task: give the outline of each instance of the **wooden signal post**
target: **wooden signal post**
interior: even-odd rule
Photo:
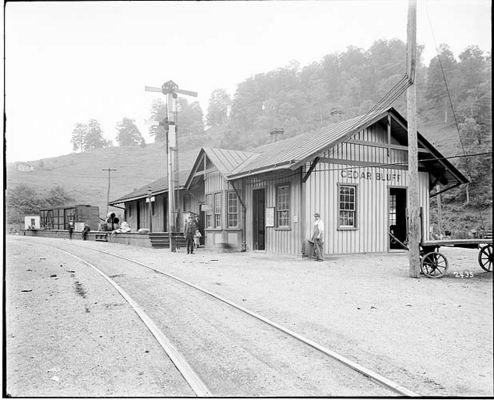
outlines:
[[[106,215],[108,215],[109,211],[109,207],[110,189],[111,175],[110,175],[112,171],[117,171],[117,170],[112,168],[108,168],[106,169],[102,169],[102,171],[108,171],[108,182],[107,199],[107,204]]]
[[[173,242],[173,232],[177,231],[176,220],[178,215],[178,211],[176,206],[178,202],[175,198],[175,187],[174,176],[178,176],[178,153],[176,121],[177,104],[176,103],[177,95],[180,94],[197,97],[197,92],[179,89],[177,84],[170,80],[164,83],[161,88],[145,86],[145,91],[156,92],[160,92],[167,96],[167,112],[168,126],[166,140],[167,167],[168,185],[168,221],[169,245],[172,252],[176,251],[176,246]],[[178,177],[176,182],[178,186]]]
[[[407,109],[408,131],[408,175],[409,179],[408,192],[408,214],[409,228],[408,237],[409,259],[409,275],[414,278],[418,278],[420,273],[420,252],[421,230],[421,224],[419,204],[418,177],[418,156],[416,102],[416,85],[414,84],[416,71],[416,0],[409,0],[407,32],[407,74],[410,85],[407,90]]]

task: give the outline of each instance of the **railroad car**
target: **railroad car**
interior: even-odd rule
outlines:
[[[74,206],[67,206],[51,208],[41,209],[40,214],[41,219],[40,223],[42,229],[53,230],[67,230],[69,222],[74,221],[77,232],[77,227],[83,226],[85,223],[89,225],[92,230],[97,230],[100,219],[99,214],[99,206],[83,205],[76,205]]]

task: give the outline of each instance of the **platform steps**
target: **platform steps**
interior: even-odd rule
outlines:
[[[149,236],[151,243],[152,248],[169,248],[169,234],[165,232],[161,232],[157,233],[149,233]],[[182,233],[173,233],[173,240],[177,248],[185,247],[185,240]]]

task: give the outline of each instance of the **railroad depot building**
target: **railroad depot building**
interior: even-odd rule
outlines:
[[[199,217],[205,246],[209,248],[255,251],[301,255],[312,232],[314,212],[318,212],[325,225],[324,254],[332,254],[386,252],[401,248],[399,241],[406,240],[407,224],[407,162],[408,155],[407,122],[393,107],[330,125],[317,131],[275,141],[247,152],[212,148],[201,148],[191,169],[181,171],[177,186],[177,228],[183,231],[185,217],[192,213]],[[418,134],[419,192],[423,226],[428,228],[430,215],[430,197],[436,194],[436,185],[441,185],[443,191],[468,182],[465,176],[438,152],[422,135]],[[153,232],[165,231],[167,224],[167,180],[164,178],[111,202],[112,206],[124,203],[126,219],[134,230],[151,227]],[[428,229],[423,229],[423,238],[428,240]]]

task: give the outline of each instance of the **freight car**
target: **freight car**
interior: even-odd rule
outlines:
[[[77,205],[71,206],[49,208],[40,210],[40,219],[41,229],[54,230],[68,230],[69,221],[73,221],[75,224],[76,231],[82,230],[85,223],[89,225],[91,230],[98,230],[98,225],[100,220],[99,213],[99,207],[88,205]]]

